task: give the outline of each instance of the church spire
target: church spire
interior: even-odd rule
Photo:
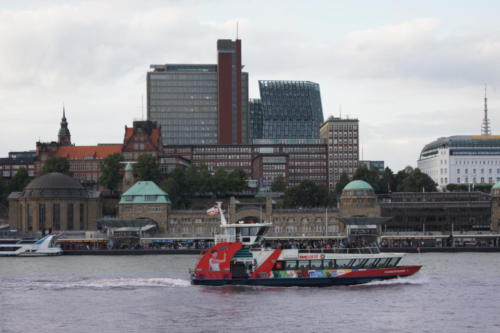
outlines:
[[[481,135],[486,136],[492,135],[491,134],[490,122],[488,118],[487,98],[487,86],[485,83],[485,87],[484,106],[484,116],[481,129]]]
[[[71,136],[70,132],[68,128],[68,123],[65,116],[65,108],[63,104],[63,115],[60,124],[60,128],[58,134],[58,143],[61,145],[70,145],[71,143]]]

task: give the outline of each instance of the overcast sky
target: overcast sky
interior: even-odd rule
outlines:
[[[142,116],[141,99],[146,93],[146,74],[150,64],[177,63],[216,63],[216,39],[235,38],[238,20],[245,69],[250,75],[250,97],[258,97],[258,79],[308,80],[320,83],[324,116],[339,115],[340,104],[343,116],[359,117],[364,159],[384,160],[394,171],[416,163],[420,150],[428,142],[441,136],[480,133],[483,105],[484,83],[488,83],[490,117],[494,133],[500,133],[500,1],[423,1],[290,1],[188,1],[22,1],[0,2],[0,158],[10,151],[35,149],[35,141],[55,141],[64,102],[73,142],[80,146],[123,141],[124,127]]]

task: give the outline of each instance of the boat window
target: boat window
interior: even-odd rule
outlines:
[[[299,260],[298,265],[299,269],[308,269],[309,267],[309,261],[305,260]]]
[[[381,258],[379,262],[377,263],[375,267],[379,268],[386,267],[387,267],[387,263],[389,262],[391,258]]]
[[[241,228],[240,231],[241,236],[249,236],[249,228]]]
[[[373,267],[375,263],[378,259],[376,258],[370,258],[369,260],[368,258],[364,265],[367,268]]]
[[[296,269],[297,267],[297,261],[286,261],[285,266],[286,269]]]
[[[334,265],[334,261],[331,259],[326,259],[328,260],[323,260],[323,266],[326,270],[328,268],[332,268],[336,267]]]
[[[321,269],[322,267],[322,260],[311,260],[311,269]]]
[[[336,267],[339,268],[349,268],[350,266],[351,259],[337,259],[336,262]]]
[[[258,232],[259,228],[257,227],[251,227],[250,230],[250,236],[256,236]]]
[[[387,265],[389,267],[393,267],[397,266],[397,265],[401,258],[395,257],[390,259]]]
[[[352,262],[352,267],[355,268],[359,268],[364,267],[364,263],[367,259],[362,258],[360,259],[354,259],[353,264]]]

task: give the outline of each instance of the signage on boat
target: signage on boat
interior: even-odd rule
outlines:
[[[299,260],[310,260],[319,259],[323,259],[325,258],[324,254],[299,254],[298,257]]]

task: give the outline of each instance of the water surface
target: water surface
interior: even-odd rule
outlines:
[[[403,260],[404,264],[421,264],[425,266],[416,276],[391,281],[375,282],[367,285],[320,288],[234,287],[190,286],[187,272],[196,262],[197,256],[179,255],[117,256],[70,256],[35,258],[0,258],[0,332],[250,332],[469,332],[500,332],[500,253],[427,253],[423,254],[410,254]]]

